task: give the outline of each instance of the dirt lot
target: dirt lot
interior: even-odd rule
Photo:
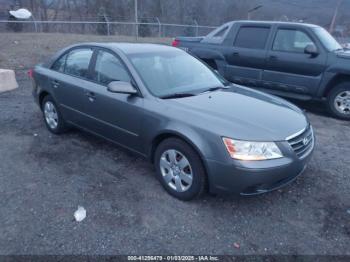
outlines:
[[[310,105],[300,104],[307,109],[317,137],[317,146],[313,158],[304,174],[293,184],[281,190],[260,196],[247,198],[206,196],[202,199],[187,203],[176,200],[167,195],[155,179],[152,167],[144,160],[109,143],[76,130],[61,136],[53,136],[46,130],[39,110],[32,100],[30,81],[18,70],[20,88],[14,91],[0,94],[0,254],[202,254],[315,254],[350,255],[350,123],[329,118],[317,104]],[[98,37],[62,35],[2,35],[0,39],[0,67],[19,69],[29,67],[55,50],[69,43],[83,41],[96,41]],[[79,204],[87,209],[87,218],[80,223],[74,221],[73,214]]]
[[[23,33],[19,34],[13,33],[1,33],[0,40],[0,68],[10,68],[16,70],[18,74],[18,77],[22,78],[23,76],[22,72],[24,72],[31,68],[36,64],[43,62],[57,51],[69,45],[78,43],[89,42],[134,42],[136,41],[135,37],[114,36],[106,37],[108,36],[88,35],[66,34],[54,34],[50,33],[46,34],[28,33]],[[137,42],[148,42],[166,44],[170,44],[172,39],[166,38],[139,38]]]

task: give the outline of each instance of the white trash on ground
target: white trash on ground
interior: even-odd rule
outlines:
[[[19,9],[15,11],[9,11],[10,14],[14,17],[18,19],[27,19],[31,18],[32,14],[31,12],[26,9],[22,9],[24,8],[20,9]]]
[[[80,222],[86,218],[86,211],[84,207],[80,206],[78,206],[78,208],[74,213],[75,220],[78,222]]]
[[[16,80],[15,73],[13,70],[4,69],[0,69],[0,93],[3,92],[12,90],[17,88],[18,86],[18,84]]]

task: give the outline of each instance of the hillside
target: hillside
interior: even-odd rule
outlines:
[[[201,25],[209,25],[216,26],[230,20],[242,19],[246,19],[248,15],[248,10],[260,5],[263,7],[251,13],[251,18],[258,20],[288,20],[297,21],[302,20],[308,22],[326,26],[330,24],[336,4],[338,0],[248,0],[142,0],[138,0],[138,5],[139,18],[144,22],[155,22],[157,17],[164,23],[194,24],[196,20]],[[110,0],[73,0],[67,1],[21,0],[17,0],[22,5],[32,10],[38,20],[52,19],[69,20],[81,20],[88,19],[96,20],[101,7],[105,7],[106,12],[110,19],[116,21],[125,20],[129,21],[134,20],[134,0],[120,0],[116,1]],[[347,15],[350,10],[350,1],[343,0],[338,16],[337,23],[346,25],[350,24],[350,17]],[[0,11],[4,12],[6,8],[15,2],[14,0],[0,0]]]

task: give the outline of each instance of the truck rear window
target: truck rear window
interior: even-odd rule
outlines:
[[[251,26],[247,27],[242,27],[240,28],[235,41],[234,46],[243,48],[256,49],[263,49],[265,48],[268,37],[269,36],[270,28],[266,27],[254,27]]]
[[[229,28],[227,25],[226,27],[225,27],[215,34],[213,37],[223,37]]]

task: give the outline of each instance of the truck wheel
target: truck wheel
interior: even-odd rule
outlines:
[[[330,91],[332,92],[329,93],[327,101],[329,112],[335,117],[346,120],[350,120],[350,83],[348,82],[344,82],[334,86],[336,87]]]

